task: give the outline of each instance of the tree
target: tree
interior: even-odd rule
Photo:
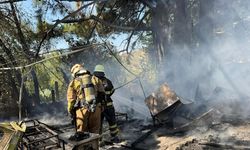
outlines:
[[[57,0],[53,1],[47,0],[41,1],[35,0],[32,7],[35,13],[29,15],[21,11],[20,0],[0,2],[0,36],[1,65],[6,67],[21,66],[25,65],[46,57],[40,55],[53,47],[56,41],[64,42],[68,44],[70,52],[80,47],[84,47],[89,44],[107,42],[105,43],[112,44],[113,39],[123,36],[128,36],[123,42],[125,47],[117,49],[114,45],[112,49],[117,57],[123,52],[130,54],[137,45],[147,45],[151,59],[159,69],[164,72],[162,78],[167,79],[171,79],[172,84],[177,87],[183,87],[183,91],[190,84],[196,86],[198,83],[187,81],[187,77],[192,80],[205,76],[209,77],[211,70],[209,70],[209,63],[200,61],[207,56],[210,56],[206,54],[221,43],[217,42],[235,35],[241,39],[241,35],[244,35],[244,43],[247,44],[247,32],[238,29],[245,28],[247,23],[240,17],[245,16],[247,19],[247,7],[249,2],[241,0],[235,1],[231,0],[227,1],[207,0],[161,0],[157,1],[151,0],[126,0],[120,1],[116,0],[102,1]],[[60,62],[67,68],[77,62],[88,62],[86,65],[92,68],[96,62],[106,62],[111,63],[115,61],[112,58],[112,53],[105,47],[90,48],[86,51],[62,58]],[[21,70],[11,72],[12,76],[8,78],[16,90],[20,87],[21,75]],[[36,72],[32,72],[33,80],[33,84],[35,95],[39,100],[40,76],[35,74],[39,70],[35,67]],[[68,75],[58,66],[48,65],[59,72],[57,75],[66,79]],[[230,30],[232,34],[230,36],[223,34],[223,37],[218,29],[225,29]],[[194,68],[203,68],[197,71],[195,76],[190,70]],[[239,12],[235,12],[233,5],[244,9]],[[223,24],[227,22],[227,27]],[[150,40],[154,42],[144,42]],[[212,54],[210,60],[213,61]],[[49,13],[50,18],[46,17]]]

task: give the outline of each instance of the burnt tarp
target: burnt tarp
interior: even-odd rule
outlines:
[[[175,111],[175,109],[179,107],[182,103],[179,98],[174,91],[173,92],[167,84],[162,84],[157,91],[153,93],[145,99],[145,102],[148,107],[151,114],[153,118],[160,122],[164,122],[169,121],[172,117],[172,116]]]
[[[206,105],[199,102],[194,102],[183,98],[179,96],[165,83],[165,84],[161,85],[157,90],[145,99],[145,102],[154,120],[158,121],[160,123],[169,123],[174,126],[181,126],[188,123],[189,122],[191,122],[200,116],[209,111],[208,107],[206,107]]]

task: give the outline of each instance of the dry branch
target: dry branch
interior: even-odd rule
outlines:
[[[26,40],[22,31],[21,26],[20,20],[18,20],[18,19],[15,8],[13,2],[10,3],[12,13],[14,20],[15,25],[16,25],[18,36],[20,40],[22,46],[22,50],[23,49],[26,56],[26,59],[27,57],[30,62],[30,58],[31,54],[29,50],[29,48],[27,44]]]
[[[0,2],[0,4],[4,4],[16,2],[21,2],[26,0],[7,0],[9,1],[4,1]]]
[[[128,41],[127,43],[126,50],[128,54],[128,50],[130,43],[130,42],[135,32],[135,30],[132,30],[132,32],[129,37],[127,41]],[[135,28],[139,27],[145,18],[149,13],[149,12],[150,11],[146,12],[139,22],[136,26]],[[143,11],[145,7],[143,7],[141,11],[142,12]],[[139,14],[139,16],[140,16],[140,15]]]
[[[72,19],[61,21],[61,23],[75,23],[82,22],[90,20],[94,20],[106,26],[117,29],[121,30],[130,31],[151,31],[151,27],[139,26],[134,27],[126,26],[121,26],[110,23],[104,20],[92,15],[93,16],[91,16],[88,18]]]
[[[17,70],[25,68],[28,68],[40,63],[56,58],[67,56],[69,55],[83,51],[92,47],[103,45],[104,44],[91,44],[91,45],[78,49],[75,50],[71,52],[64,53],[60,55],[55,56],[43,59],[39,61],[23,66],[14,67],[0,68],[0,70]]]
[[[69,14],[62,19],[61,20],[57,20],[50,30],[47,31],[45,35],[40,42],[38,47],[37,50],[35,57],[38,57],[39,55],[40,50],[43,43],[48,36],[54,29],[57,25],[61,23],[67,19],[75,15],[82,10],[87,7],[93,4],[94,4],[94,2],[90,2],[92,3],[89,3],[81,7],[75,11]]]

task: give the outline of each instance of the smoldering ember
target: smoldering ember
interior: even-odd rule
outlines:
[[[177,150],[230,149],[234,150],[245,149],[250,149],[250,23],[250,1],[244,0],[97,0],[32,0],[0,0],[0,150],[66,149],[83,150],[127,150],[131,149],[148,150]]]

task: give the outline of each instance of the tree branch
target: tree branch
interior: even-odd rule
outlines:
[[[87,42],[89,43],[89,41],[92,36],[97,25],[97,22],[94,22],[94,24],[93,28],[92,28],[90,33],[87,38]],[[104,7],[106,3],[102,6],[102,7],[99,14],[98,15],[99,18],[102,13],[104,9]]]
[[[39,55],[40,50],[43,43],[48,36],[54,29],[57,25],[61,23],[70,17],[74,16],[76,14],[82,10],[83,9],[95,3],[93,2],[90,3],[85,5],[81,7],[75,11],[69,14],[62,19],[61,20],[57,20],[50,30],[47,31],[45,35],[40,42],[38,47],[37,50],[35,57],[37,58]]]
[[[14,20],[14,22],[16,26],[18,34],[18,36],[20,40],[22,46],[22,50],[23,48],[25,55],[26,53],[26,56],[29,60],[30,62],[30,58],[31,54],[29,50],[29,48],[27,44],[23,33],[21,27],[19,20],[18,20],[15,8],[13,4],[13,2],[10,3],[12,13]]]
[[[151,27],[139,26],[134,27],[126,26],[121,26],[112,24],[99,18],[95,16],[91,16],[88,18],[73,19],[61,21],[61,23],[74,23],[83,22],[89,20],[94,20],[106,26],[120,30],[131,31],[151,31]]]
[[[142,2],[140,3],[142,3],[151,9],[155,9],[156,7],[156,2],[155,2],[148,0],[138,0]]]
[[[128,53],[128,49],[130,44],[131,39],[134,34],[135,30],[134,29],[128,39],[128,42],[126,48],[127,53]],[[148,14],[149,14],[149,11],[145,13],[143,17],[142,17],[140,21],[136,26],[136,27],[140,26],[140,25]],[[143,10],[145,7],[142,8],[142,9]],[[139,14],[139,16],[140,16],[140,15]]]
[[[9,1],[4,1],[0,2],[0,4],[3,4],[16,2],[26,1],[24,0],[7,0]]]
[[[7,55],[8,56],[10,61],[11,61],[13,66],[17,65],[16,61],[14,57],[11,52],[11,50],[7,47],[2,39],[0,39],[0,44],[2,48],[2,49]]]

